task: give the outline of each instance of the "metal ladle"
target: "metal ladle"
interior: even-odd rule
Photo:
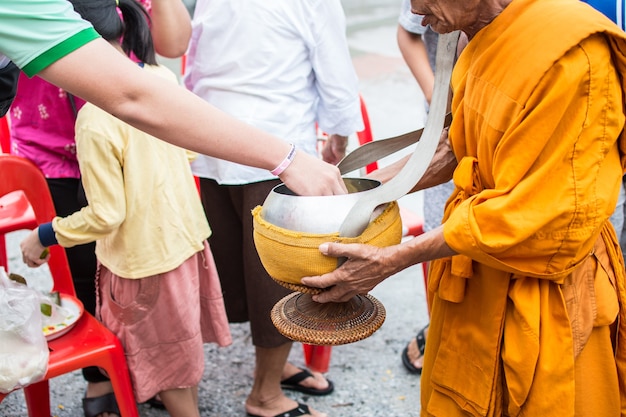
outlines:
[[[423,134],[423,139],[419,141],[409,160],[399,173],[386,183],[363,193],[348,213],[339,230],[340,237],[355,237],[360,235],[369,224],[373,212],[379,205],[396,200],[408,193],[422,177],[433,159],[444,126],[448,101],[451,74],[456,54],[456,50],[460,32],[456,31],[447,34],[439,35],[437,49],[435,78],[433,94],[429,114]]]

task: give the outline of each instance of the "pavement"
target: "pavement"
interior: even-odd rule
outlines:
[[[367,339],[347,345],[333,347],[329,370],[326,375],[336,386],[335,392],[326,397],[314,397],[287,391],[289,396],[331,416],[350,417],[410,417],[419,415],[420,407],[419,401],[420,377],[405,370],[399,357],[406,344],[428,321],[421,264],[401,272],[382,283],[370,293],[386,307],[386,320],[380,329]],[[347,18],[349,42],[354,64],[360,79],[361,94],[367,106],[375,140],[393,136],[423,127],[426,119],[423,96],[402,59],[396,44],[396,27],[400,4],[400,0],[342,0]],[[234,343],[223,349],[210,344],[205,347],[205,373],[199,388],[201,416],[206,417],[228,417],[245,416],[244,402],[252,386],[254,366],[254,353],[247,324],[232,324],[231,328]],[[52,415],[58,417],[83,417],[81,399],[84,395],[85,385],[80,372],[76,371],[50,381]],[[44,290],[51,284],[45,266],[37,270],[27,269],[22,263],[19,254],[19,243],[25,232],[16,232],[9,235],[7,241],[11,270],[21,274]],[[0,405],[0,417],[27,417],[22,391],[11,393]],[[420,215],[423,213],[423,194],[417,193],[400,199],[400,204]],[[304,366],[303,350],[299,342],[294,344],[289,358],[294,364]],[[139,405],[140,417],[166,417],[167,412]],[[359,145],[355,138],[351,138],[349,150]],[[396,159],[398,155],[381,160],[382,165]]]

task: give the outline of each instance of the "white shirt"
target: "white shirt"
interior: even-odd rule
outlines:
[[[348,136],[362,128],[357,77],[350,57],[345,31],[345,16],[339,0],[198,0],[193,21],[193,32],[188,53],[187,71],[183,81],[186,87],[202,98],[235,117],[294,144],[297,149],[316,155],[316,139],[315,122],[327,133]],[[222,184],[238,185],[275,178],[269,171],[249,167],[201,155],[192,165],[195,175],[216,180]]]

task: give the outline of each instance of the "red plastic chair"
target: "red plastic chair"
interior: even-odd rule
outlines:
[[[13,230],[30,229],[37,227],[37,223],[34,211],[23,190],[17,190],[0,197],[0,233],[4,235],[6,233]],[[0,253],[0,264],[7,270],[8,260],[5,247]]]
[[[0,153],[10,153],[10,132],[8,122],[8,118],[6,115],[0,118]],[[6,257],[6,245],[5,241],[4,236],[0,236],[0,265],[6,265],[7,262]]]
[[[0,118],[0,153],[10,153],[10,136],[9,119],[7,115]],[[6,264],[6,245],[5,240],[2,235],[0,238],[0,265]]]
[[[85,312],[70,331],[64,335],[48,342],[50,352],[48,369],[43,381],[28,385],[24,390],[29,417],[50,417],[51,413],[48,381],[52,378],[90,366],[97,366],[103,369],[110,378],[122,417],[139,417],[123,348],[118,338],[113,334],[89,313]],[[24,228],[31,229],[41,223],[50,221],[56,215],[50,193],[43,175],[39,169],[28,160],[17,156],[0,154],[0,194],[2,201],[0,205],[0,235]],[[50,259],[48,263],[53,280],[53,290],[76,296],[65,251],[61,246],[55,245],[50,248]],[[6,270],[6,253],[2,252],[4,257],[0,258]],[[7,395],[0,394],[0,403]]]

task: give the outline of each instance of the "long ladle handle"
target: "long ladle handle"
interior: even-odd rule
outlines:
[[[423,135],[423,139],[419,141],[412,155],[400,172],[385,184],[363,193],[347,215],[339,230],[340,236],[349,237],[359,236],[368,225],[373,211],[378,205],[396,200],[409,192],[422,177],[430,164],[437,148],[443,128],[448,103],[450,80],[460,32],[456,31],[447,34],[439,35],[436,58],[436,68],[433,95],[430,109]]]
[[[337,167],[342,175],[364,167],[383,158],[417,143],[421,139],[424,129],[421,129],[406,133],[395,137],[376,140],[363,144],[347,155],[340,161]],[[447,112],[444,124],[445,128],[449,126],[452,120],[451,114]]]

